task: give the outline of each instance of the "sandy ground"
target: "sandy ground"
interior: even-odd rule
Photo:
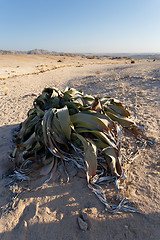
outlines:
[[[85,93],[102,96],[110,95],[119,99],[124,105],[128,107],[135,121],[144,127],[147,136],[152,138],[156,141],[152,147],[148,146],[132,164],[128,166],[126,171],[127,177],[127,196],[135,202],[136,206],[143,214],[138,214],[124,213],[112,215],[104,211],[104,206],[91,191],[87,186],[85,178],[74,169],[71,173],[71,179],[69,183],[51,181],[44,187],[34,192],[28,192],[23,194],[16,208],[8,214],[2,214],[0,221],[0,239],[6,240],[13,239],[25,240],[34,239],[57,239],[55,240],[65,239],[69,240],[74,239],[119,239],[149,239],[158,240],[160,236],[160,185],[159,172],[160,166],[159,162],[160,148],[159,120],[160,114],[159,102],[160,98],[160,61],[137,62],[132,64],[123,60],[117,61],[111,61],[104,59],[86,59],[57,56],[53,58],[46,56],[0,56],[0,149],[0,177],[4,174],[11,164],[7,156],[11,152],[12,146],[12,130],[21,122],[25,120],[27,111],[32,107],[32,103],[35,97],[40,94],[44,87],[57,87],[62,90],[67,86],[83,89]],[[10,180],[1,177],[0,182],[0,206],[3,206],[9,199],[8,189],[3,186]],[[82,210],[88,214],[89,228],[87,231],[81,231],[76,220]],[[130,147],[131,142],[130,138],[126,137],[126,141]],[[60,58],[63,62],[57,62]]]
[[[30,75],[36,75],[40,73],[46,72],[60,68],[75,66],[78,67],[83,67],[84,65],[101,64],[107,63],[112,64],[123,62],[127,63],[131,63],[129,59],[115,59],[113,60],[108,57],[97,57],[76,55],[68,54],[70,56],[52,55],[32,55],[18,54],[16,55],[10,55],[8,58],[8,55],[0,55],[0,79],[2,80],[19,76]]]

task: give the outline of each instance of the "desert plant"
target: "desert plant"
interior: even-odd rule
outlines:
[[[120,150],[121,145],[120,137],[121,127],[137,130],[134,132],[138,134],[136,124],[130,117],[129,111],[116,99],[107,96],[102,98],[94,97],[90,95],[86,95],[81,91],[71,88],[66,88],[64,92],[54,88],[45,88],[40,96],[35,99],[33,104],[33,108],[28,111],[27,118],[20,126],[19,130],[14,134],[16,147],[12,153],[11,157],[15,164],[14,179],[22,181],[30,178],[35,171],[42,175],[51,174],[49,180],[51,179],[56,170],[58,162],[62,161],[65,168],[65,162],[71,161],[75,166],[84,170],[86,174],[88,185],[105,205],[108,211],[113,213],[121,210],[128,211],[137,211],[126,203],[129,201],[123,198],[118,205],[112,204],[108,204],[100,184],[103,183],[116,182],[117,186],[119,180],[125,179],[125,175],[122,168],[122,158]]]

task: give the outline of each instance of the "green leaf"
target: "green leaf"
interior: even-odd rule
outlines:
[[[96,146],[91,140],[87,139],[86,139],[80,135],[78,134],[75,135],[81,140],[81,141],[83,145],[85,154],[85,160],[87,167],[87,179],[89,184],[90,179],[96,174],[97,166],[97,150]]]
[[[74,126],[76,130],[79,129],[85,129],[86,131],[89,130],[97,130],[97,131],[100,129],[96,128],[98,127],[88,122],[84,121],[79,121],[75,123],[74,122]]]
[[[79,110],[77,106],[74,102],[64,101],[62,102],[61,103],[61,107],[67,106],[69,110],[69,111],[73,109],[73,111],[74,109],[76,114],[77,112],[78,114]]]
[[[43,119],[43,123],[42,127],[43,131],[43,136],[45,145],[51,153],[55,156],[63,159],[64,156],[63,156],[57,148],[56,143],[55,145],[55,141],[53,141],[51,134],[50,126],[53,115],[53,112],[51,108],[50,110],[46,111],[44,116]]]
[[[84,105],[83,100],[83,98],[81,97],[77,97],[74,99],[74,103],[78,106],[83,106]]]
[[[57,113],[60,124],[61,127],[63,132],[68,140],[70,140],[71,132],[71,123],[69,113],[67,106],[65,106],[65,107],[61,109],[57,109]]]
[[[130,115],[129,111],[125,109],[125,108],[119,100],[112,98],[108,97],[104,97],[106,98],[102,98],[100,99],[102,104],[103,104],[103,107],[106,108],[106,111],[110,109],[112,113],[118,115],[116,114],[126,117],[130,116]]]
[[[121,126],[126,127],[136,127],[136,125],[134,121],[126,117],[118,116],[110,112],[106,112],[107,115],[114,121],[118,122]]]
[[[87,133],[91,133],[92,134],[105,144],[109,145],[115,148],[117,148],[116,146],[116,142],[114,142],[104,133],[100,131],[92,130],[90,130],[82,128],[78,128],[77,130],[76,128],[77,133],[85,133],[83,132]]]
[[[49,110],[45,112],[42,123],[43,136],[44,142],[46,147],[49,148],[49,145],[47,133],[47,123],[48,117],[50,113],[50,110]]]
[[[50,99],[49,104],[52,108],[58,108],[60,102],[60,98],[58,96],[54,96],[56,97]]]
[[[22,135],[23,141],[25,141],[33,134],[36,124],[40,122],[39,121],[42,119],[38,116],[32,115],[30,115],[27,119],[22,125]]]
[[[92,139],[95,144],[97,147],[98,148],[103,149],[109,146],[109,145],[106,141],[106,143],[103,141],[99,139]]]
[[[102,115],[95,115],[89,114],[82,112],[80,112],[71,116],[71,120],[74,125],[80,127],[79,124],[83,122],[84,123],[86,122],[95,126],[96,129],[97,127],[100,131],[104,130],[108,131],[109,130],[108,126],[109,127],[110,122],[109,122],[107,117],[103,116],[102,119],[100,116]]]
[[[49,98],[50,96],[51,98],[51,96],[53,92],[53,89],[51,88],[44,88],[44,91],[43,89],[42,94],[45,94],[43,95],[47,94]]]
[[[89,95],[85,95],[83,98],[84,106],[91,106],[94,101],[95,98],[93,96]]]
[[[68,90],[64,92],[64,98],[67,100],[75,99],[77,97],[81,97],[83,94],[75,89],[73,88],[68,88]]]
[[[109,148],[104,149],[102,152],[112,160],[108,163],[110,168],[112,172],[116,177],[120,177],[122,173],[122,169],[121,168],[118,157],[118,150],[112,147],[107,147]]]
[[[111,97],[109,96],[105,96],[107,97],[100,98],[101,103],[104,104],[110,103],[110,101]]]
[[[66,144],[66,139],[62,131],[59,120],[58,119],[56,116],[56,112],[55,114],[56,110],[55,112],[52,108],[52,110],[50,110],[50,115],[47,122],[48,128],[49,133],[50,131],[51,136],[54,140],[55,141],[61,144]]]
[[[114,111],[114,112],[123,116],[126,117],[130,116],[130,113],[121,105],[123,104],[119,105],[121,104],[117,105],[108,105],[108,107]]]

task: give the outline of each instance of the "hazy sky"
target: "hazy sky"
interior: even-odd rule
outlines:
[[[139,52],[160,52],[160,0],[56,0],[0,0],[0,49],[7,50],[28,50],[38,48],[53,51],[76,52],[113,53],[128,52],[132,53]]]

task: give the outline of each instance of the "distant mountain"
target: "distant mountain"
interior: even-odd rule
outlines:
[[[33,50],[27,51],[27,54],[37,55],[41,55],[52,54],[52,52],[47,51],[49,50],[39,49],[35,49]]]
[[[51,52],[47,50],[41,49],[35,49],[27,51],[22,51],[8,50],[0,50],[0,55],[7,55],[20,54],[24,54],[39,55],[43,55],[52,54],[56,54],[56,52],[54,51]]]
[[[38,55],[48,55],[46,54],[55,55],[68,56],[73,57],[76,55],[83,56],[81,57],[86,57],[90,59],[102,57],[105,57],[113,59],[119,59],[124,58],[129,59],[133,58],[138,60],[143,59],[155,59],[160,60],[160,55],[159,53],[155,54],[151,54],[143,53],[145,54],[139,53],[141,54],[121,53],[116,53],[102,54],[85,53],[87,54],[81,53],[70,53],[60,52],[50,51],[42,49],[32,49],[34,50],[25,51],[7,50],[0,50],[0,55],[6,55],[21,54]]]
[[[8,50],[9,51],[5,50],[0,50],[0,55],[6,55],[15,54],[16,51],[12,51]]]

